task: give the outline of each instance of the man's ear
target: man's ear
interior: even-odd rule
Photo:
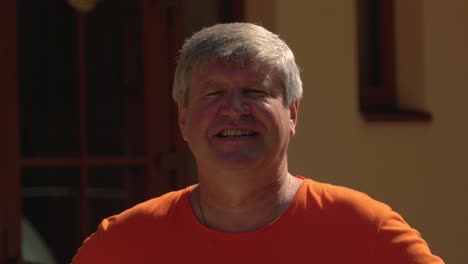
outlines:
[[[186,140],[187,142],[186,134],[185,136],[186,118],[186,107],[179,105],[178,106],[178,122],[180,131],[182,136],[185,142]]]
[[[290,113],[290,134],[291,136],[295,135],[295,128],[297,124],[298,119],[299,101],[298,99],[291,103],[289,107]]]

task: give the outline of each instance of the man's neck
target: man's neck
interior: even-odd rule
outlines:
[[[223,232],[235,233],[252,231],[257,230],[271,223],[283,213],[284,213],[293,199],[302,181],[286,172],[286,173],[275,178],[266,178],[256,177],[247,182],[240,177],[238,181],[229,185],[221,185],[204,178],[200,178],[200,183],[193,191],[191,195],[192,209],[201,223],[210,228]]]

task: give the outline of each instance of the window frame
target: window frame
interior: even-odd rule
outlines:
[[[428,122],[432,120],[432,116],[429,112],[414,110],[402,109],[398,106],[396,53],[396,37],[395,21],[396,17],[395,10],[395,0],[357,0],[356,4],[357,8],[358,65],[359,71],[359,110],[364,120],[368,122],[414,122]],[[378,15],[369,12],[371,3],[376,5]],[[377,27],[372,28],[377,32],[370,32],[368,22],[377,23]],[[371,76],[370,72],[376,67],[377,76]],[[372,48],[374,49],[378,57],[372,58]],[[372,59],[378,65],[369,65]],[[371,79],[378,80],[377,83],[371,83]],[[377,35],[372,39],[372,33]]]

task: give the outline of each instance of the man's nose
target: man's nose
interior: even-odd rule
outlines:
[[[228,95],[225,102],[225,108],[224,106],[225,112],[226,114],[236,118],[249,113],[250,109],[246,101],[246,99],[241,91],[233,91],[228,94]]]

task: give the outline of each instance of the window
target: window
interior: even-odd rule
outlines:
[[[68,263],[80,244],[95,229],[102,218],[119,212],[134,204],[174,189],[179,189],[194,182],[187,172],[188,149],[178,133],[176,107],[171,98],[171,87],[175,57],[183,41],[186,3],[180,0],[168,1],[135,1],[131,0],[101,1],[94,10],[85,15],[76,11],[65,1],[33,1],[19,0],[11,4],[6,4],[0,12],[7,23],[0,24],[1,34],[4,41],[0,42],[2,83],[0,102],[6,111],[0,111],[5,128],[0,131],[3,159],[7,164],[0,166],[0,174],[6,176],[0,179],[0,262],[18,262],[21,258],[21,218],[24,217],[43,239],[58,263]],[[213,22],[232,20],[242,16],[242,1],[213,0],[211,6]]]
[[[359,65],[359,99],[360,111],[366,121],[427,121],[431,119],[431,115],[426,112],[402,109],[398,105],[397,75],[396,60],[396,50],[395,5],[396,1],[392,0],[357,0],[358,53]]]

